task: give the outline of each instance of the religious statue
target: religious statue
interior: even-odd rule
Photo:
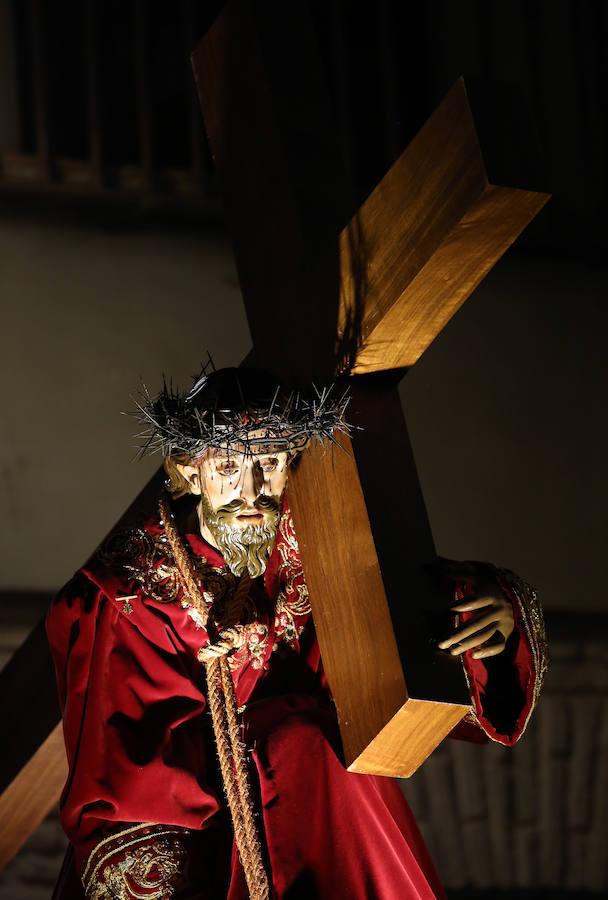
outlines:
[[[267,372],[244,368],[203,371],[185,395],[169,387],[141,402],[146,452],[162,451],[167,481],[156,513],[127,530],[112,534],[58,594],[46,619],[62,703],[69,772],[61,803],[61,820],[71,843],[55,897],[118,898],[304,898],[376,900],[446,897],[442,885],[398,781],[392,778],[348,772],[342,761],[337,717],[319,648],[287,495],[288,475],[312,441],[335,442],[350,428],[346,420],[347,394],[329,389],[292,391]],[[439,560],[437,564],[454,612],[455,630],[438,641],[439,651],[461,656],[471,694],[471,709],[449,737],[514,745],[523,732],[539,696],[547,661],[543,615],[533,590],[512,572],[484,563]]]

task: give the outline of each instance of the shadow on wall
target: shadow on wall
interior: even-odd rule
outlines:
[[[608,386],[604,339],[608,329],[608,272],[606,268],[568,260],[532,257],[512,251],[498,264],[402,383],[402,399],[437,548],[441,554],[458,559],[486,559],[515,570],[537,588],[546,609],[606,612],[605,579],[606,516],[608,497],[605,463],[608,454],[606,417],[603,413]]]
[[[0,447],[0,502],[8,517],[2,548],[0,588],[54,590],[64,583],[108,531],[161,462],[153,458],[136,463],[135,422],[119,413],[132,407],[130,396],[137,391],[140,377],[155,391],[160,385],[163,372],[186,386],[210,349],[217,366],[238,364],[250,349],[250,339],[229,244],[214,234],[129,233],[0,220],[0,240],[3,250],[2,277],[3,325],[7,339],[0,361],[1,383],[14,385],[3,404],[3,426]]]

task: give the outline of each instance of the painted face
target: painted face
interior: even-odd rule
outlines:
[[[279,503],[287,483],[288,467],[287,453],[252,454],[232,449],[211,450],[199,465],[204,493],[212,510],[215,512],[228,506],[233,506],[233,514],[230,518],[233,524],[243,527],[254,524],[261,524],[268,511],[268,499]]]
[[[267,452],[263,446],[252,444],[249,449],[236,446],[225,449],[209,451],[197,465],[180,467],[190,483],[193,493],[201,495],[198,511],[202,537],[219,549],[231,571],[240,576],[246,569],[253,578],[264,572],[275,542],[280,518],[281,503],[288,476],[288,454],[284,452]]]

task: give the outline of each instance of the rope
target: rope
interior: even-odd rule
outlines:
[[[232,819],[237,846],[251,897],[261,898],[269,895],[257,892],[255,873],[256,865],[244,826],[242,802],[238,784],[233,767],[233,762],[238,766],[238,759],[233,755],[232,736],[229,730],[226,714],[225,696],[220,662],[218,658],[209,662],[206,667],[208,696],[221,772],[226,796]]]
[[[220,767],[226,796],[232,819],[236,842],[251,900],[269,900],[270,892],[269,883],[262,859],[261,846],[257,835],[243,743],[239,739],[239,727],[234,686],[226,655],[239,644],[240,634],[234,626],[238,623],[237,610],[241,613],[248,600],[251,584],[250,576],[246,573],[241,579],[223,624],[228,626],[218,632],[213,621],[209,622],[209,607],[205,602],[198,584],[193,564],[177,530],[166,498],[162,496],[159,503],[160,515],[183,587],[199,613],[209,633],[211,625],[215,633],[213,642],[200,650],[198,656],[206,668],[207,691]]]
[[[159,501],[160,520],[166,534],[182,583],[185,592],[195,607],[204,625],[206,626],[209,613],[209,606],[204,600],[198,586],[198,582],[192,561],[185,547],[177,530],[167,499],[163,493]]]
[[[234,649],[238,648],[242,642],[242,635],[239,629],[235,627],[240,621],[247,605],[251,586],[251,579],[248,573],[244,573],[240,580],[222,621],[222,627],[216,639],[205,647],[199,650],[198,657],[200,661],[206,662],[214,658],[221,658]]]
[[[230,628],[237,624],[241,621],[246,608],[248,604],[251,587],[251,577],[246,570],[241,577],[234,594],[227,609],[222,621],[222,629]]]
[[[194,606],[210,638],[210,643],[199,651],[199,660],[204,663],[213,658],[219,657],[240,646],[242,641],[242,633],[235,626],[240,622],[248,602],[251,583],[251,579],[248,573],[244,573],[238,585],[224,618],[220,632],[213,620],[209,621],[209,606],[205,601],[199,588],[197,575],[191,558],[177,530],[167,498],[162,494],[159,503],[160,520],[163,526],[183,583],[184,591]]]
[[[256,884],[263,885],[265,889],[259,896],[265,898],[269,898],[269,889],[263,864],[261,847],[258,838],[254,820],[253,805],[247,774],[247,765],[245,757],[245,746],[239,739],[239,726],[235,694],[231,675],[225,655],[219,662],[224,687],[226,706],[226,714],[235,765],[236,780],[240,796],[243,826],[246,836],[247,844],[251,854],[250,860]]]

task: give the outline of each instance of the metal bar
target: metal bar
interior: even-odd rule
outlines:
[[[206,161],[203,126],[200,107],[193,78],[190,76],[188,85],[189,101],[189,122],[190,168],[194,184],[203,187],[208,180],[209,172],[209,166]],[[185,0],[183,7],[183,38],[188,58],[192,54],[200,37],[198,32],[196,11],[198,7],[196,0]]]
[[[49,123],[48,82],[46,75],[46,64],[44,40],[43,7],[43,0],[29,0],[29,15],[31,46],[32,74],[34,90],[36,144],[41,180],[49,182],[54,181],[52,153],[50,138]]]
[[[344,31],[344,12],[340,3],[332,3],[331,8],[332,51],[334,56],[333,65],[333,78],[336,103],[338,132],[351,196],[354,195],[354,188],[356,181],[354,162],[355,153],[350,105],[350,98],[348,68],[348,59]]]
[[[387,163],[391,164],[397,156],[399,151],[399,141],[398,110],[393,35],[392,7],[391,0],[380,0],[377,7],[378,23],[379,58],[380,62],[382,91],[381,96],[383,104]]]
[[[146,0],[133,0],[132,7],[135,68],[135,79],[140,159],[144,185],[149,191],[154,192],[156,185],[156,162],[154,149],[153,128],[153,118],[151,98],[149,47],[149,33]]]
[[[101,77],[99,35],[99,13],[98,0],[85,0],[84,15],[84,34],[86,65],[89,145],[89,149],[92,180],[97,188],[103,189],[105,182],[101,101]]]
[[[93,180],[93,171],[88,161],[55,157],[54,162],[56,177],[53,182],[40,181],[38,156],[0,152],[0,197],[15,196],[19,195],[88,198],[111,206],[126,203],[132,203],[135,196],[149,197],[140,166],[131,164],[112,166],[111,189],[106,184],[102,191]],[[153,198],[155,209],[187,214],[207,223],[220,224],[223,217],[219,197],[215,191],[201,191],[200,186],[194,182],[191,169],[163,169],[163,193],[156,192]]]

